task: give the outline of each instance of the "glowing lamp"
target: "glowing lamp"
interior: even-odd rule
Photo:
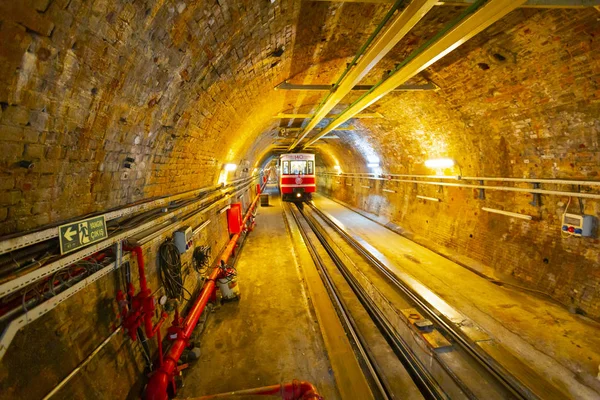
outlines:
[[[447,158],[441,158],[437,159],[430,159],[424,162],[426,167],[434,169],[449,168],[453,167],[455,165],[455,161],[451,159]]]
[[[236,164],[228,163],[230,164],[225,164],[224,167],[225,171],[231,172],[236,170],[237,166]]]

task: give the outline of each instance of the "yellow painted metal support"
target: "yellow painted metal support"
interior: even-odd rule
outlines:
[[[342,112],[338,118],[334,120],[303,146],[309,146],[364,109],[392,91],[395,87],[402,84],[448,54],[510,12],[522,5],[527,0],[490,0],[473,14],[467,17],[430,46],[417,55],[403,67],[399,69],[368,94]]]
[[[311,118],[314,116],[311,114],[291,114],[279,113],[272,118],[277,119],[285,119],[306,118]],[[356,114],[351,118],[359,118],[357,119],[366,118],[383,118],[382,114],[377,112],[375,113],[370,113]],[[338,114],[330,114],[324,118],[334,118],[338,116]]]
[[[529,0],[518,7],[523,8],[545,8],[578,9],[592,7],[599,8],[597,0]],[[391,4],[396,0],[305,0],[303,1],[324,2],[339,2],[362,3]],[[435,5],[438,6],[470,6],[475,0],[451,0],[447,1],[438,0]]]
[[[407,7],[390,20],[384,31],[379,34],[375,40],[369,47],[355,65],[342,80],[337,88],[325,102],[289,149],[290,150],[297,146],[318,123],[339,103],[386,54],[418,23],[435,4],[438,0],[413,0]]]

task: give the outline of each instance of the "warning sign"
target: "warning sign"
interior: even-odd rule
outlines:
[[[81,248],[104,239],[108,237],[104,215],[100,216],[94,217],[88,219],[67,224],[59,227],[59,234],[61,254],[65,254]]]

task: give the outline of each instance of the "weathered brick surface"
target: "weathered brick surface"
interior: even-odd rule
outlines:
[[[391,94],[372,107],[386,117],[381,120],[360,120],[364,130],[360,135],[350,134],[346,143],[332,143],[322,149],[334,153],[345,171],[366,170],[363,160],[357,160],[344,149],[353,145],[365,155],[365,147],[372,149],[381,156],[384,170],[394,173],[417,174],[433,174],[422,163],[429,158],[452,157],[461,167],[445,173],[467,176],[559,178],[597,180],[600,169],[600,100],[599,13],[591,10],[518,10],[427,71],[429,77],[443,88],[438,92]],[[600,317],[600,241],[596,239],[562,239],[560,235],[561,216],[568,201],[566,196],[542,196],[542,207],[531,206],[532,195],[487,191],[485,200],[478,200],[477,192],[469,189],[441,188],[400,183],[387,183],[386,187],[397,190],[397,194],[361,189],[356,181],[353,187],[327,180],[322,190],[368,211],[385,216],[409,231],[422,236],[438,246],[450,249],[515,277],[525,286],[545,292],[566,305],[575,307],[596,318]],[[480,211],[482,206],[533,215],[536,220],[526,222]],[[583,200],[584,212],[599,217],[600,207],[597,200]],[[442,202],[436,203],[415,199],[416,194],[441,198]],[[577,190],[577,187],[548,185],[543,188],[553,190]],[[569,211],[579,212],[577,201],[573,198]],[[488,63],[489,69],[479,68],[480,63]],[[501,54],[505,59],[500,62],[495,54]],[[597,193],[593,188],[581,189]]]
[[[273,120],[277,112],[312,113],[324,93],[273,92],[272,88],[281,82],[329,84],[335,81],[390,5],[292,0],[146,1],[108,0],[25,0],[0,3],[0,235],[26,230],[153,197],[178,193],[215,183],[223,162],[234,162],[251,168],[271,154],[270,144],[277,139],[279,127],[299,127],[302,120]],[[598,179],[600,94],[599,13],[589,10],[517,10],[426,71],[415,82],[431,79],[443,88],[437,93],[394,93],[368,109],[383,113],[384,119],[350,121],[358,130],[336,133],[341,139],[324,141],[318,146],[319,162],[330,167],[338,162],[346,172],[366,171],[364,156],[379,155],[386,171],[398,173],[431,173],[421,163],[429,157],[450,156],[460,163],[463,175],[524,176]],[[531,196],[492,192],[481,202],[471,190],[391,184],[398,194],[382,194],[380,182],[371,191],[334,180],[323,180],[320,189],[374,213],[383,215],[434,243],[489,265],[596,317],[600,316],[599,240],[561,240],[557,229],[567,198],[544,197],[541,209],[528,205]],[[37,398],[42,396],[106,337],[115,318],[114,295],[121,281],[117,273],[96,283],[21,332],[0,366],[0,389],[10,397]],[[60,398],[121,398],[136,395],[143,364],[138,349],[120,335],[60,393]],[[361,83],[373,84],[464,9],[459,7],[436,7]],[[197,241],[219,248],[227,238],[222,214]],[[481,213],[481,205],[531,214],[538,219],[529,223]],[[156,252],[160,240],[146,247],[150,286],[157,289]],[[439,205],[415,200],[416,193],[443,198]],[[598,202],[585,200],[585,211],[598,216]],[[333,112],[338,112],[361,94],[352,92]],[[29,171],[15,165],[24,159],[35,163]],[[131,168],[125,168],[125,158],[134,158]]]
[[[300,2],[287,0],[275,3],[247,1],[195,2],[167,1],[163,2],[95,1],[28,1],[2,4],[0,39],[5,45],[0,54],[0,136],[2,173],[18,178],[26,176],[54,176],[55,191],[46,200],[55,204],[44,219],[12,220],[0,227],[0,235],[38,226],[43,221],[53,222],[133,202],[144,198],[181,192],[215,183],[222,163],[243,160],[245,150],[268,125],[273,125],[271,100],[261,95],[289,76],[294,34],[293,23],[299,12]],[[29,172],[14,166],[20,160],[35,161],[35,167]],[[124,168],[125,157],[136,159],[131,169]],[[288,49],[281,54],[271,54],[279,48]],[[42,189],[34,185],[32,192]]]
[[[123,271],[117,271],[97,281],[30,325],[20,331],[0,364],[0,390],[5,398],[42,398],[104,340],[118,324],[116,296],[116,290],[124,289]],[[144,382],[144,361],[139,342],[134,345],[126,334],[120,333],[70,382],[57,394],[58,398],[114,399],[119,398],[139,398]],[[189,226],[196,227],[209,218],[212,222],[194,238],[194,245],[211,245],[213,263],[229,239],[225,213],[218,214],[218,208],[203,215],[196,216],[185,222]],[[169,232],[154,239],[143,246],[148,286],[160,296],[165,292],[160,288],[158,250],[160,246],[173,232]],[[182,256],[183,273],[186,289],[194,295],[203,284],[191,263],[192,250]],[[139,287],[139,277],[135,257],[131,258],[132,282],[138,291]],[[248,192],[240,199],[245,209],[249,204],[250,198]],[[164,338],[173,316],[172,312],[162,329]],[[156,353],[156,340],[149,340],[151,352]],[[180,306],[183,311],[188,303],[185,299]],[[0,221],[3,215],[0,207]]]

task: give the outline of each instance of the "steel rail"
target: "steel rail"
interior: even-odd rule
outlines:
[[[381,272],[403,293],[419,307],[423,313],[442,327],[446,332],[450,334],[455,341],[518,399],[536,399],[540,398],[503,367],[477,349],[475,345],[458,330],[453,323],[440,313],[418,294],[412,290],[400,280],[379,260],[352,237],[335,223],[312,203],[308,203],[311,209],[318,215],[347,241],[347,243],[351,246],[371,264]]]
[[[300,212],[327,252],[367,312],[371,317],[378,329],[398,358],[419,390],[426,399],[447,399],[448,397],[443,390],[401,337],[397,334],[392,326],[387,320],[383,314],[366,293],[360,284],[348,270],[344,263],[339,257],[327,240],[324,233],[318,228],[318,224],[302,210]]]
[[[332,277],[323,263],[323,259],[319,255],[315,246],[309,238],[307,233],[295,211],[292,208],[291,213],[307,246],[308,250],[312,257],[329,295],[332,301],[344,328],[351,338],[360,356],[361,360],[368,372],[371,379],[366,378],[375,385],[380,394],[382,399],[390,399],[391,395],[388,385],[384,382],[383,375],[372,355],[366,350],[365,345],[366,341],[360,333],[356,324],[333,281]],[[300,213],[305,219],[308,222],[301,210]]]

